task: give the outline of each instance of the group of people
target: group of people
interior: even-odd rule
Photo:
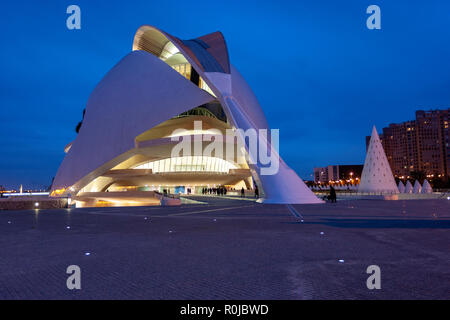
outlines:
[[[203,195],[211,195],[226,196],[228,191],[224,186],[218,186],[220,187],[212,188],[202,188],[201,192],[202,192]],[[254,194],[254,196],[257,200],[259,197],[259,190],[257,186],[255,184]],[[245,197],[245,190],[243,186],[241,189],[241,197]],[[187,187],[186,191],[187,195],[192,194],[192,189]],[[163,191],[163,195],[167,196],[169,192],[169,190],[165,189]],[[232,187],[231,191],[235,191],[234,187],[233,189]]]
[[[221,186],[222,187],[214,188],[203,188],[202,190],[202,194],[205,195],[209,194],[209,195],[213,194],[214,195],[218,195],[220,196],[225,195],[227,194],[227,190],[225,187]]]
[[[259,197],[259,190],[257,186],[255,184],[254,194],[254,196],[257,200]],[[245,197],[245,190],[243,186],[241,189],[241,197]]]
[[[227,194],[227,190],[225,187],[221,186],[217,188],[203,188],[202,190],[202,194],[205,195],[211,195],[226,196]],[[255,186],[254,193],[255,198],[259,198],[259,190],[257,186]],[[245,190],[243,186],[241,189],[241,197],[245,197]]]

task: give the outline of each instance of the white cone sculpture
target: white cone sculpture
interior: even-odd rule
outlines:
[[[422,189],[421,192],[425,194],[426,193],[432,193],[433,191],[431,186],[429,182],[425,179],[423,183]]]
[[[410,181],[408,180],[405,187],[405,193],[412,193],[413,189],[413,187]]]
[[[416,180],[414,184],[413,192],[412,193],[416,194],[421,193],[422,186],[420,184],[418,180]]]
[[[397,187],[389,164],[380,140],[374,125],[366,157],[359,187],[357,192],[370,192],[390,194],[395,193],[400,193]]]
[[[405,186],[402,181],[399,181],[398,185],[398,189],[400,193],[405,193]]]

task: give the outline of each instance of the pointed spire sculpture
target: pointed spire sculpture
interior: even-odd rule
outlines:
[[[413,187],[410,181],[408,180],[405,187],[405,193],[412,193],[413,189]]]
[[[422,186],[420,184],[418,180],[416,180],[414,184],[413,193],[416,194],[421,193]]]
[[[426,193],[431,193],[433,192],[432,188],[430,184],[427,180],[426,178],[423,183],[423,184],[421,192],[425,194]]]
[[[398,189],[400,193],[405,193],[405,186],[402,181],[399,181],[398,185]]]
[[[374,125],[371,137],[367,152],[358,192],[370,192],[390,194],[393,193],[400,193],[397,187],[389,164],[380,140]]]

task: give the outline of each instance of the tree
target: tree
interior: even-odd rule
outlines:
[[[423,182],[426,178],[426,173],[424,171],[418,170],[416,171],[412,171],[410,174],[410,175],[413,180],[413,181],[418,180],[419,182],[419,183],[423,184]]]
[[[312,181],[305,181],[305,183],[308,187],[312,187],[316,184]]]
[[[433,188],[436,189],[445,189],[450,188],[450,180],[445,181],[443,178],[437,176],[437,174],[435,174],[435,176],[430,182]]]

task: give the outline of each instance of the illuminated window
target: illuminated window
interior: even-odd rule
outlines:
[[[133,168],[134,169],[151,169],[153,173],[168,172],[207,172],[228,173],[230,169],[236,169],[237,167],[232,163],[222,159],[213,157],[203,156],[188,156],[186,157],[177,157],[143,163]]]
[[[191,65],[187,63],[184,63],[180,64],[172,65],[172,68],[189,80],[191,76]]]
[[[200,79],[199,87],[204,90],[206,91],[215,97],[216,97],[212,90],[209,87],[205,81],[201,78]]]

